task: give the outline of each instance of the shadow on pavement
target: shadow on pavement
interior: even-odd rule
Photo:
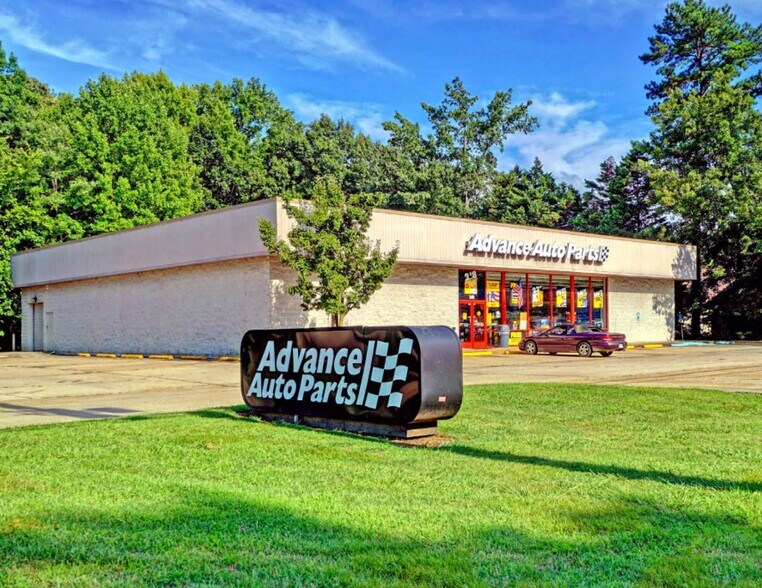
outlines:
[[[99,419],[137,413],[138,411],[115,407],[95,407],[77,410],[73,409],[57,408],[53,407],[49,408],[34,407],[7,403],[0,403],[0,411],[5,411],[15,413],[21,415],[48,415],[63,416],[76,419]]]

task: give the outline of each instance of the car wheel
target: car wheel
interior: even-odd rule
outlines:
[[[601,351],[600,354],[604,357],[608,357],[612,355],[613,353],[613,351]]]
[[[537,354],[539,350],[537,344],[532,340],[530,340],[525,343],[525,352],[528,354],[532,355],[536,355]]]
[[[593,352],[592,346],[588,342],[582,341],[577,346],[577,350],[578,354],[582,357],[588,357],[592,356]]]

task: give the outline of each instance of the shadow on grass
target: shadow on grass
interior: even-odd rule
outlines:
[[[739,490],[753,492],[762,492],[762,483],[750,481],[732,481],[692,476],[649,470],[642,470],[613,465],[605,465],[574,461],[567,461],[540,457],[515,454],[507,452],[485,450],[473,447],[452,444],[440,447],[434,450],[454,453],[459,455],[514,463],[556,468],[574,472],[614,475],[633,480],[645,480],[671,484],[691,486],[722,490]]]
[[[556,468],[572,472],[613,475],[632,480],[641,480],[727,491],[737,490],[755,493],[762,492],[762,483],[753,481],[737,481],[716,479],[651,470],[642,470],[614,465],[606,465],[577,461],[570,461],[481,449],[476,447],[454,444],[445,444],[437,447],[428,447],[421,445],[410,445],[406,447],[422,450],[448,452],[463,456],[522,464]],[[205,418],[232,419],[238,421],[262,422],[253,415],[245,405],[234,407],[196,411],[192,414]],[[393,442],[388,439],[360,435],[345,431],[304,427],[311,430],[334,436],[362,439],[369,442],[387,444]],[[279,422],[272,425],[285,427],[304,426]]]
[[[643,480],[720,490],[738,490],[756,493],[762,491],[762,483],[753,481],[739,481],[715,479],[650,470],[642,470],[614,465],[606,465],[575,461],[570,461],[481,449],[476,447],[454,444],[445,444],[434,448],[412,445],[408,447],[423,450],[448,452],[470,457],[546,467],[551,467],[573,472],[613,475],[632,480]],[[244,421],[253,415],[242,405],[235,407],[197,411],[192,414],[206,418],[223,418]],[[334,436],[348,437],[386,444],[392,442],[387,439],[358,435],[354,433],[327,429],[307,428]],[[296,426],[287,423],[276,423],[276,425],[289,427]],[[256,418],[250,422],[261,422]]]
[[[0,584],[54,583],[78,584],[344,586],[463,586],[508,585],[525,582],[557,585],[626,584],[642,581],[664,585],[693,585],[762,579],[762,573],[755,563],[760,551],[753,531],[742,519],[664,507],[643,499],[615,501],[606,508],[560,514],[565,531],[536,528],[529,532],[503,526],[478,527],[464,519],[458,531],[445,531],[430,520],[431,512],[421,513],[423,533],[412,532],[416,525],[401,517],[399,536],[374,530],[374,518],[395,518],[395,513],[377,512],[370,503],[357,511],[357,518],[335,516],[328,505],[317,510],[320,514],[312,518],[254,499],[185,485],[175,491],[176,507],[168,507],[166,500],[115,505],[101,511],[52,508],[36,513],[34,518],[0,519]],[[430,540],[413,538],[425,534],[438,538]],[[327,521],[349,520],[342,524]]]

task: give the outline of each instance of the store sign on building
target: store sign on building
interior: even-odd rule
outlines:
[[[247,332],[241,343],[241,382],[243,399],[254,412],[267,416],[283,416],[306,424],[396,436],[409,437],[436,432],[436,421],[453,417],[459,409],[462,398],[462,364],[459,340],[450,328],[442,327],[367,327],[328,329],[257,330]]]
[[[565,243],[547,242],[540,240],[533,241],[535,242],[500,239],[491,235],[483,236],[479,233],[475,233],[466,244],[465,253],[532,259],[573,262],[585,262],[601,264],[607,260],[609,255],[609,247],[602,245],[592,245],[582,246],[569,242]]]

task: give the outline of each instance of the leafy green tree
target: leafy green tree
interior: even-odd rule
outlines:
[[[240,120],[240,114],[234,115],[235,106],[233,99],[233,88],[217,81],[212,87],[206,84],[195,85],[191,90],[196,111],[190,131],[189,142],[189,152],[198,169],[201,184],[206,192],[204,208],[211,209],[246,202],[256,197],[257,175],[256,147],[243,132],[244,124]]]
[[[506,172],[498,172],[491,192],[480,200],[475,216],[485,220],[517,224],[558,228],[569,228],[571,220],[579,206],[580,197],[578,191],[572,186],[563,182],[557,182],[551,173],[545,171],[540,161],[536,158],[531,169],[525,170],[517,166]]]
[[[315,182],[309,202],[297,200],[293,196],[283,200],[287,215],[295,221],[295,227],[289,232],[287,241],[278,240],[274,225],[264,219],[260,219],[259,228],[263,241],[270,253],[278,255],[281,262],[296,271],[298,279],[296,284],[288,288],[289,294],[301,297],[304,310],[322,310],[330,314],[332,327],[343,326],[347,312],[364,305],[390,275],[397,258],[398,247],[387,253],[381,253],[379,242],[373,243],[366,237],[374,207],[380,200],[377,196],[366,194],[349,194],[343,191],[338,180],[330,177],[323,177]]]
[[[702,323],[712,325],[714,336],[745,337],[762,335],[762,153],[762,117],[755,104],[758,74],[749,75],[748,68],[762,59],[761,28],[738,24],[727,6],[717,9],[709,7],[701,0],[686,0],[668,5],[664,23],[657,27],[657,36],[651,39],[651,51],[640,58],[645,62],[657,65],[662,77],[649,87],[649,95],[656,99],[650,111],[655,128],[650,138],[650,160],[643,163],[657,199],[670,215],[675,238],[699,245],[700,277],[691,288],[692,331],[697,335]]]
[[[86,234],[101,233],[192,214],[202,209],[204,198],[198,168],[189,153],[190,128],[195,117],[194,106],[190,93],[177,88],[163,72],[153,74],[132,73],[120,80],[103,74],[96,80],[90,80],[76,97],[59,100],[60,116],[69,129],[71,137],[61,163],[61,181],[64,194],[64,212],[84,225]]]
[[[508,136],[515,133],[529,133],[537,126],[537,120],[529,114],[530,101],[515,106],[511,106],[512,90],[496,92],[487,105],[481,108],[475,108],[479,97],[468,92],[459,77],[445,85],[445,97],[439,106],[422,103],[433,132],[425,137],[421,134],[419,125],[396,113],[393,121],[386,122],[383,126],[391,135],[389,145],[393,149],[407,162],[405,175],[408,179],[398,193],[392,196],[392,201],[401,204],[409,202],[411,208],[425,212],[442,212],[455,216],[470,214],[477,200],[489,192],[497,171],[496,151],[502,151]]]
[[[248,172],[254,176],[251,186],[245,185],[239,188],[239,203],[258,198],[267,198],[279,196],[293,188],[293,180],[302,170],[298,157],[303,148],[304,136],[304,126],[295,120],[292,113],[283,107],[274,92],[266,87],[259,79],[253,78],[245,82],[237,78],[228,86],[230,95],[229,100],[235,128],[249,147],[251,154],[246,157],[244,173]]]

